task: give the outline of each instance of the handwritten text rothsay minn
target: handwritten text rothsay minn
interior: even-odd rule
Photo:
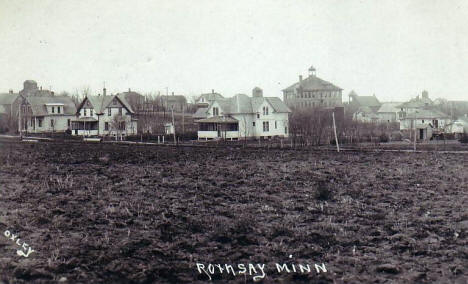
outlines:
[[[254,281],[259,281],[263,279],[267,276],[267,270],[279,273],[297,273],[304,274],[316,272],[318,274],[327,272],[327,270],[324,263],[311,265],[310,264],[276,263],[272,269],[267,267],[266,264],[262,264],[258,263],[254,264],[249,263],[247,264],[212,264],[196,263],[199,274],[206,274],[211,281],[212,275],[219,274],[230,275],[235,276],[239,275],[246,276],[251,276]]]

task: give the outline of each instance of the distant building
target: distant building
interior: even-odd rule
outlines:
[[[195,101],[195,105],[199,108],[204,108],[208,107],[210,103],[216,99],[219,99],[224,97],[220,94],[215,92],[214,89],[213,89],[211,93],[205,93],[200,95]]]
[[[468,115],[462,117],[455,121],[446,125],[445,129],[445,133],[449,133],[454,135],[456,137],[454,138],[459,138],[463,135],[468,133]]]
[[[399,105],[398,108],[400,108],[400,119],[403,118],[408,114],[410,114],[422,109],[429,109],[433,107],[434,105],[433,101],[430,99],[427,91],[423,91],[421,97],[419,95],[407,102],[405,102]]]
[[[187,106],[187,101],[185,97],[186,96],[178,95],[174,95],[174,93],[173,92],[171,96],[161,96],[163,106],[165,107],[166,111],[171,111],[173,108],[174,112],[182,112],[186,110]]]
[[[316,69],[313,67],[309,67],[309,75],[307,78],[303,79],[302,75],[299,75],[299,81],[283,90],[283,96],[285,104],[289,107],[295,109],[302,109],[319,107],[332,108],[342,106],[342,89],[329,82],[326,81],[316,76]]]
[[[0,94],[0,131],[4,131],[16,129],[18,128],[17,119],[18,112],[21,99],[19,95],[14,93],[11,89],[8,93]]]
[[[442,133],[447,125],[451,123],[451,119],[448,115],[437,110],[429,109],[418,109],[411,113],[400,119],[400,130],[410,132],[410,133],[416,130],[417,134],[417,138],[422,140],[426,140],[431,138],[433,134]]]
[[[137,120],[135,116],[135,113],[130,105],[126,100],[125,96],[121,95],[106,95],[106,88],[101,96],[88,96],[81,102],[77,109],[77,118],[73,120],[72,133],[74,135],[93,136],[112,136],[116,138],[121,138],[125,136],[137,134]]]
[[[348,96],[349,98],[349,102],[347,110],[348,112],[353,113],[353,119],[358,121],[365,122],[378,122],[379,118],[377,112],[382,105],[379,101],[375,95],[371,96],[359,96],[353,89]]]
[[[397,107],[402,104],[400,103],[402,102],[384,102],[377,111],[377,115],[378,119],[379,122],[388,123],[399,122],[399,118],[400,108]]]
[[[259,88],[254,88],[252,97],[243,94],[239,94],[231,98],[218,98],[211,102],[205,111],[206,118],[195,121],[199,124],[198,139],[235,139],[254,137],[288,137],[289,133],[289,117],[290,110],[278,97],[263,97],[263,91]]]
[[[133,91],[129,88],[127,92],[118,93],[117,96],[123,98],[131,107],[137,114],[141,108],[142,109],[145,103],[145,97],[139,93],[134,91]]]

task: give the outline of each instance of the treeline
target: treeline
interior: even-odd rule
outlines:
[[[333,121],[333,113],[334,113],[337,137],[340,144],[344,144],[364,142],[385,142],[399,140],[403,138],[400,132],[398,123],[367,123],[354,121],[351,113],[341,112],[335,112],[333,110],[316,108],[307,110],[295,110],[291,115],[289,120],[290,128],[290,137],[295,145],[299,145],[303,146],[312,145],[335,144],[335,139]]]

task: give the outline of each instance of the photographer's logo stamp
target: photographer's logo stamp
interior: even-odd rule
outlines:
[[[27,257],[33,252],[35,252],[35,250],[33,250],[31,246],[30,246],[25,242],[20,239],[18,234],[16,234],[16,235],[7,230],[4,232],[4,236],[15,243],[17,245],[21,248],[17,250],[17,254],[20,256]]]

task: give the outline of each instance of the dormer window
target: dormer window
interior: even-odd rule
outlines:
[[[219,115],[219,111],[218,107],[213,107],[213,116],[218,116]]]
[[[83,111],[83,115],[86,116],[87,116],[87,112],[86,107]]]
[[[93,116],[93,109],[90,109],[90,116]]]

